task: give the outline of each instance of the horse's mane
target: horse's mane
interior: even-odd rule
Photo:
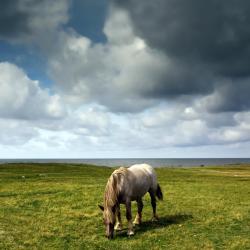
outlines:
[[[120,167],[120,168],[116,170],[113,172],[108,180],[105,190],[104,197],[104,206],[106,213],[107,218],[108,216],[109,221],[111,221],[112,211],[113,207],[114,208],[118,201],[118,199],[120,188],[121,178],[127,177],[126,176],[128,171],[127,168],[123,167]]]

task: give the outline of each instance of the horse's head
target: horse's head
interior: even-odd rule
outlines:
[[[103,206],[99,205],[99,207],[103,212],[103,221],[105,226],[106,232],[106,236],[108,239],[112,239],[114,235],[114,228],[116,220],[115,212],[116,208],[115,206],[111,208],[110,207],[104,208]]]
[[[106,230],[106,235],[109,239],[113,238],[114,234],[114,228],[116,220],[116,211],[118,203],[118,189],[119,191],[118,184],[118,177],[113,173],[108,180],[105,190],[104,195],[104,208],[103,206],[99,206],[103,212],[103,219]]]

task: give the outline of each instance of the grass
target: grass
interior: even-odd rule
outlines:
[[[116,234],[115,240],[109,241],[105,238],[101,212],[97,205],[102,202],[102,196],[107,179],[112,172],[111,168],[86,165],[58,164],[5,164],[0,166],[0,249],[152,249],[250,249],[250,165],[232,165],[224,167],[174,168],[163,168],[157,169],[158,178],[164,193],[164,202],[158,202],[158,214],[161,219],[157,222],[150,222],[151,212],[150,200],[147,194],[144,199],[143,224],[136,228],[136,236],[128,238],[125,230]],[[136,207],[133,203],[133,215],[135,215]],[[123,207],[123,220],[126,225]]]

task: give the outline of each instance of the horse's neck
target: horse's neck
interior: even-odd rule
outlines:
[[[107,186],[106,184],[105,196],[104,198],[106,207],[112,207],[116,205],[118,201],[118,194],[119,196],[117,185],[117,180],[116,175],[112,174],[108,181]]]

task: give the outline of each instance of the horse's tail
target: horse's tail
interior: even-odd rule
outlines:
[[[159,200],[163,200],[163,194],[161,188],[159,184],[157,184],[156,195],[157,196]]]

